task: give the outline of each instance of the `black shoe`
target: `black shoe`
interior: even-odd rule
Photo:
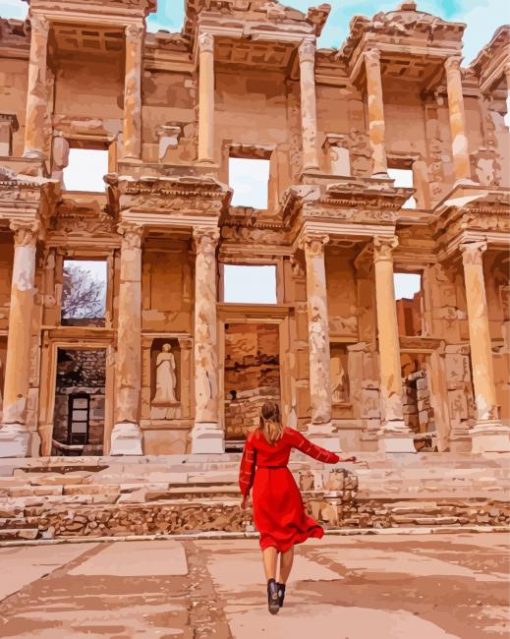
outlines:
[[[268,604],[268,608],[270,613],[274,615],[278,613],[279,609],[279,599],[278,586],[274,578],[267,581]]]
[[[285,594],[285,588],[286,588],[285,584],[277,582],[278,589],[279,605],[281,607],[283,606]]]

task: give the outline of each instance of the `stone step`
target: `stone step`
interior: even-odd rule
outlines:
[[[33,540],[37,539],[39,535],[39,531],[37,528],[33,529],[27,528],[14,528],[10,529],[0,530],[0,542],[4,541],[25,540]]]

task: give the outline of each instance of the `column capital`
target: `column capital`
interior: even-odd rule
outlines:
[[[32,246],[36,244],[40,236],[41,228],[41,224],[39,220],[27,221],[18,221],[14,220],[10,222],[10,229],[13,231],[14,235],[15,246]]]
[[[131,41],[139,41],[143,37],[145,32],[145,28],[143,24],[131,23],[133,24],[128,24],[125,28],[125,32],[126,40]]]
[[[129,222],[120,222],[117,227],[117,232],[122,235],[122,242],[123,246],[127,246],[129,248],[141,248],[145,229],[144,225],[139,225]]]
[[[460,72],[460,68],[462,57],[460,56],[450,56],[445,60],[444,65],[447,73],[454,72]]]
[[[459,246],[459,249],[462,254],[463,264],[474,264],[482,266],[483,264],[483,253],[487,250],[488,246],[487,241],[477,241],[479,242],[464,243]]]
[[[374,262],[383,261],[391,261],[393,258],[393,251],[398,245],[398,238],[395,236],[387,237],[383,237],[377,236],[373,238],[374,254]]]
[[[216,227],[194,227],[192,233],[193,243],[196,253],[214,253],[220,237],[220,230]]]
[[[184,337],[178,337],[177,339],[181,350],[191,350],[193,346],[193,341],[192,337],[186,337],[182,336]]]
[[[380,65],[381,51],[377,47],[373,47],[366,50],[363,55],[366,65],[378,66]]]
[[[198,43],[200,52],[208,52],[212,53],[214,48],[214,37],[212,33],[206,32],[201,32],[198,36]]]
[[[325,233],[307,231],[302,234],[299,240],[298,247],[304,251],[306,255],[312,256],[316,256],[324,253],[324,248],[331,238]]]
[[[315,37],[305,37],[299,45],[298,50],[300,62],[315,62],[316,44]]]
[[[32,31],[36,31],[47,38],[50,28],[50,22],[47,17],[41,14],[37,13],[31,13],[29,17],[30,25]]]

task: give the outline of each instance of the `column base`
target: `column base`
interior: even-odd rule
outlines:
[[[224,434],[223,430],[219,427],[218,423],[212,422],[208,423],[195,423],[191,433],[191,454],[221,454],[225,452]]]
[[[333,432],[333,427],[331,422],[326,424],[309,424],[305,435],[314,444],[332,452],[338,453],[342,451],[339,434]]]
[[[399,420],[394,422],[387,422],[381,429],[378,434],[378,447],[379,451],[389,453],[417,453],[416,449],[414,445],[414,441],[410,432],[403,421]]]
[[[0,427],[0,458],[5,457],[25,457],[29,456],[30,446],[30,433],[24,425],[20,424],[5,424]]]
[[[453,429],[450,435],[449,448],[451,452],[471,452],[472,448],[472,444],[470,432],[466,429]]]
[[[470,432],[472,443],[472,453],[495,452],[510,452],[510,428],[503,425],[498,421],[486,421],[477,423]]]
[[[113,428],[111,436],[111,444],[110,455],[143,455],[142,440],[142,434],[139,425],[131,422],[118,422]]]

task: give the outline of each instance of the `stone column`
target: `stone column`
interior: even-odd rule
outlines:
[[[123,142],[123,157],[127,159],[140,159],[142,146],[142,110],[141,83],[143,60],[144,24],[131,24],[125,27],[126,42],[125,47],[125,70],[124,103]]]
[[[303,171],[310,170],[318,170],[319,164],[317,146],[317,125],[316,102],[315,73],[315,53],[316,49],[314,36],[303,40],[300,45],[298,50],[299,54],[300,72],[301,108],[302,132]]]
[[[314,442],[331,450],[340,451],[340,439],[333,436],[332,421],[331,373],[330,366],[330,352],[326,279],[325,256],[324,248],[329,239],[327,235],[309,233],[304,235],[301,241],[301,246],[304,251],[306,266],[306,282],[309,348],[309,374],[311,409],[311,422],[308,429],[308,433]]]
[[[387,177],[387,162],[385,144],[385,125],[380,60],[380,51],[377,49],[370,49],[364,53],[365,68],[367,85],[368,113],[369,125],[369,137],[372,150],[373,166],[372,171],[373,177]]]
[[[224,453],[224,434],[219,424],[219,408],[217,323],[216,248],[219,238],[219,230],[215,228],[194,228],[193,235],[195,250],[195,299],[194,322],[194,374],[195,396],[195,422],[191,434],[191,453]]]
[[[460,249],[462,253],[467,306],[473,380],[477,418],[476,426],[471,430],[472,442],[472,452],[496,451],[501,452],[510,451],[510,428],[503,426],[499,418],[499,408],[497,404],[487,300],[483,268],[483,254],[487,248],[487,242],[474,242],[461,245]]]
[[[30,14],[31,38],[29,62],[26,108],[24,153],[24,157],[45,159],[45,137],[47,106],[47,89],[46,85],[48,36],[50,25],[48,20],[42,16],[35,14]]]
[[[411,434],[406,425],[403,417],[400,348],[397,319],[395,294],[394,290],[393,251],[398,244],[398,239],[394,237],[374,237],[374,263],[377,315],[380,378],[381,418],[382,423],[379,435],[379,448],[387,452],[416,452]]]
[[[446,76],[448,99],[450,127],[451,133],[454,176],[457,182],[467,180],[471,183],[471,174],[467,135],[466,134],[466,126],[461,74],[460,70],[461,58],[457,56],[451,56],[445,62]]]
[[[30,434],[26,426],[26,414],[29,385],[30,357],[32,330],[32,316],[35,288],[34,284],[37,242],[39,223],[25,224],[12,222],[10,227],[14,232],[15,246],[11,292],[4,394],[2,426],[0,430],[0,457],[24,457],[29,455],[30,445]]]
[[[201,33],[198,38],[199,56],[199,121],[198,144],[198,160],[202,162],[214,163],[214,106],[215,102],[214,97],[214,36],[208,33]]]
[[[115,423],[111,437],[111,455],[135,455],[142,454],[142,436],[139,424],[141,403],[141,382],[142,360],[141,328],[142,324],[141,313],[142,249],[143,227],[130,224],[122,224],[118,230],[123,234],[120,261],[120,282],[118,300],[117,349],[115,365],[116,389]]]

